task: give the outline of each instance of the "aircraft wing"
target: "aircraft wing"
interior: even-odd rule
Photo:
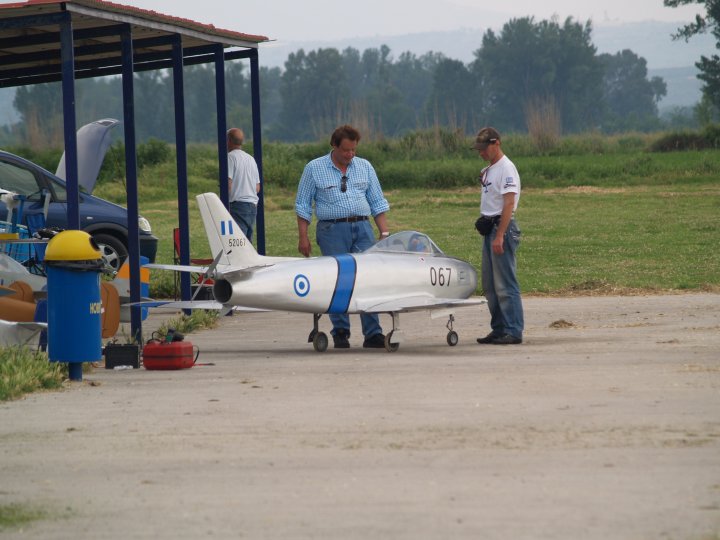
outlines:
[[[268,309],[255,308],[242,306],[227,306],[219,302],[210,300],[191,300],[189,301],[143,301],[130,304],[142,307],[180,309],[195,309],[218,310],[230,310],[248,312],[262,312],[273,311]]]
[[[440,298],[429,296],[409,296],[380,301],[370,301],[362,303],[358,303],[358,311],[373,313],[404,312],[428,310],[452,308],[479,305],[486,303],[485,299],[475,297],[466,299]]]
[[[131,297],[129,296],[119,296],[120,304],[123,305],[130,304],[131,302]],[[151,302],[156,301],[152,298],[148,297],[141,297],[139,302]]]
[[[182,272],[188,272],[201,274],[205,274],[208,270],[209,266],[178,265],[169,264],[150,263],[143,265],[144,268],[168,270]],[[241,278],[244,276],[249,276],[255,271],[262,268],[273,266],[274,263],[270,263],[239,269],[234,269],[231,267],[225,267],[221,273],[224,278],[231,280],[234,278]]]
[[[143,265],[144,268],[155,269],[169,270],[182,272],[201,273],[203,274],[207,272],[208,268],[207,266],[179,265],[173,265],[152,263],[148,263]]]

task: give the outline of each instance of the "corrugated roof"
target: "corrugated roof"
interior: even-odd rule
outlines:
[[[133,52],[136,64],[161,61],[168,58],[172,47],[167,38],[174,35],[181,35],[184,55],[208,54],[207,47],[220,45],[224,48],[256,49],[261,42],[269,41],[269,37],[217,28],[211,25],[105,0],[29,0],[0,5],[0,86],[13,86],[32,82],[28,77],[51,79],[60,73],[60,35],[58,17],[67,12],[71,18],[75,49],[76,75],[108,74],[120,67],[120,39],[118,29],[120,24],[130,24],[133,41]]]

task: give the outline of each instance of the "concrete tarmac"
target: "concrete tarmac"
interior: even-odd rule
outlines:
[[[487,306],[464,308],[456,313],[457,347],[446,345],[446,319],[430,319],[426,313],[401,315],[401,327],[407,336],[397,352],[363,349],[358,317],[353,317],[352,349],[316,353],[307,341],[313,317],[288,313],[259,313],[222,317],[217,328],[186,336],[199,350],[198,364],[189,370],[167,371],[97,369],[61,391],[34,394],[17,401],[0,404],[0,508],[16,505],[41,511],[42,519],[0,531],[0,538],[55,539],[195,539],[200,538],[327,539],[621,539],[720,540],[720,294],[621,297],[525,298],[526,338],[521,346],[478,345],[474,339],[489,332]],[[145,330],[149,333],[161,316],[152,314]],[[329,321],[323,316],[320,327],[329,332]],[[389,329],[389,316],[380,320]]]

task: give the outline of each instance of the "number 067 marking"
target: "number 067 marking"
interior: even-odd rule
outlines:
[[[448,267],[442,267],[438,268],[434,267],[430,267],[430,282],[432,286],[450,286],[451,275],[452,273],[452,268]]]

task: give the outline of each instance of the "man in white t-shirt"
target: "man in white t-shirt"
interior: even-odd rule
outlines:
[[[481,171],[480,181],[482,186],[480,210],[481,215],[493,224],[483,239],[482,264],[482,284],[491,316],[491,331],[486,337],[476,339],[481,344],[509,345],[522,343],[524,320],[520,289],[516,275],[516,258],[515,254],[520,242],[521,232],[514,218],[520,197],[521,188],[519,175],[515,166],[501,149],[500,133],[492,127],[485,127],[478,132],[474,148],[489,165]]]
[[[230,207],[229,211],[245,236],[252,242],[252,235],[257,213],[258,194],[260,190],[260,179],[257,165],[253,157],[241,149],[244,139],[244,132],[238,128],[230,128],[227,133],[228,161],[228,183]]]

